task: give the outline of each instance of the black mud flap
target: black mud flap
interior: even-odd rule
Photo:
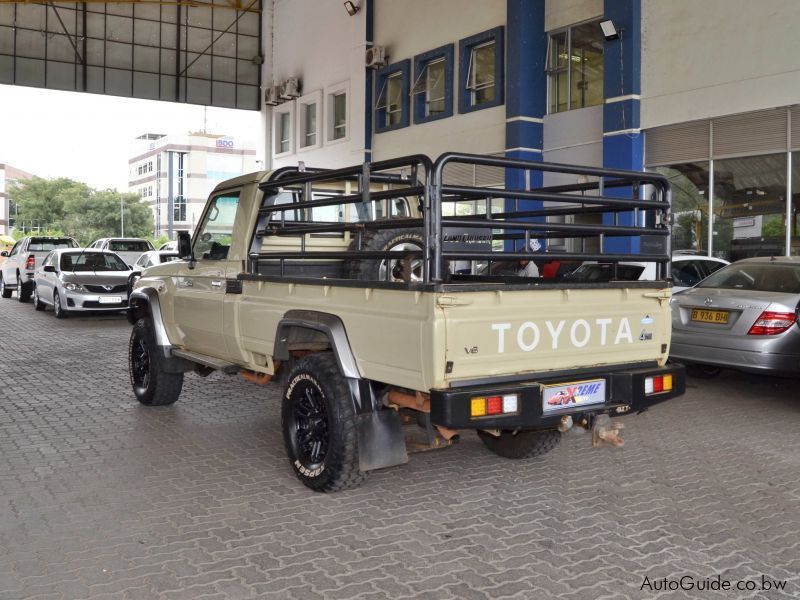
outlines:
[[[359,456],[359,470],[367,471],[394,466],[409,462],[401,420],[397,411],[384,409],[360,414],[356,416]]]

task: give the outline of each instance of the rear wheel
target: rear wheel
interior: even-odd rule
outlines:
[[[166,371],[164,367],[165,357],[156,343],[151,323],[148,319],[142,318],[137,321],[132,330],[129,345],[129,373],[132,387],[135,395],[139,402],[148,406],[163,406],[172,404],[177,401],[181,393],[184,376],[182,372],[175,373]]]
[[[11,297],[13,290],[6,287],[5,282],[3,278],[2,273],[0,273],[0,296],[6,299]]]
[[[17,297],[18,301],[22,303],[26,303],[30,298],[30,291],[25,291],[22,285],[19,275],[18,274],[16,279],[17,289]]]
[[[335,357],[329,352],[307,355],[299,360],[289,373],[282,403],[282,426],[285,445],[290,462],[296,475],[307,487],[319,492],[333,492],[356,487],[366,479],[367,473],[360,471],[354,409],[348,385],[339,370]]]
[[[478,436],[488,449],[499,456],[511,459],[524,459],[546,454],[559,444],[561,435],[557,430],[524,430],[516,432],[505,430],[501,431],[499,437],[478,429]]]
[[[63,308],[61,304],[59,292],[56,290],[54,290],[53,295],[53,301],[54,313],[56,318],[61,319],[67,318],[68,312]]]
[[[709,379],[717,377],[722,372],[722,368],[711,365],[699,364],[688,364],[686,367],[687,374],[692,377],[703,379]]]
[[[38,294],[38,288],[34,286],[33,295],[33,299],[34,309],[37,311],[41,311],[45,310],[45,304],[41,300]]]

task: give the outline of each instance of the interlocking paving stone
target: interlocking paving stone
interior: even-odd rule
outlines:
[[[361,488],[333,495],[314,494],[296,481],[285,457],[280,429],[280,390],[221,375],[187,376],[181,401],[170,407],[140,407],[130,392],[126,362],[129,327],[123,316],[85,316],[59,321],[11,299],[0,304],[0,599],[173,599],[490,598],[683,598],[692,592],[639,590],[644,579],[666,578],[787,579],[787,591],[694,592],[701,598],[787,598],[800,596],[800,401],[792,381],[727,372],[715,380],[689,380],[688,394],[641,415],[625,416],[625,449],[591,449],[589,435],[569,434],[552,454],[530,461],[508,461],[492,455],[468,432],[454,448],[413,455],[407,465],[374,473]]]

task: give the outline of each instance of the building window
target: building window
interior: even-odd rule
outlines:
[[[346,137],[347,129],[347,96],[346,92],[339,92],[332,96],[333,109],[332,130],[332,140],[342,139]]]
[[[603,86],[604,71],[603,46],[604,40],[598,21],[594,21],[553,33],[548,37],[548,49],[547,64],[549,99],[549,112],[553,113],[603,104],[604,97]]]
[[[453,45],[451,44],[416,56],[414,60],[414,69],[415,77],[412,92],[414,108],[414,123],[423,123],[451,116],[453,112]]]
[[[459,41],[459,111],[463,113],[503,104],[504,59],[503,27],[493,29]]]
[[[291,114],[289,111],[275,112],[275,154],[283,154],[291,151]]]
[[[406,60],[381,69],[377,73],[376,87],[378,91],[375,109],[375,128],[378,133],[406,127],[409,123],[409,89],[410,61]]]
[[[186,222],[186,200],[184,196],[177,196],[174,198],[173,211],[173,222]]]
[[[317,103],[311,103],[303,105],[303,135],[302,146],[305,147],[316,145],[317,135]]]

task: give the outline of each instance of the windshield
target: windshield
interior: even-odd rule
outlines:
[[[77,248],[78,244],[70,238],[31,238],[28,248],[28,251],[33,252],[48,252],[56,249],[69,248]]]
[[[763,263],[743,263],[729,265],[717,271],[698,284],[697,288],[715,288],[736,289],[800,294],[800,265],[775,264]]]
[[[147,241],[143,240],[132,240],[128,241],[118,240],[114,240],[109,243],[108,249],[115,252],[145,252],[152,249]]]
[[[62,271],[128,271],[127,265],[115,255],[95,252],[89,252],[79,253],[62,253],[60,264]]]
[[[160,257],[160,261],[161,263],[165,263],[179,260],[179,257],[176,255],[161,255]]]

